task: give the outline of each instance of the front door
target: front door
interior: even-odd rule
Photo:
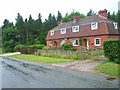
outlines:
[[[89,48],[89,40],[88,39],[84,39],[85,41],[85,47]]]

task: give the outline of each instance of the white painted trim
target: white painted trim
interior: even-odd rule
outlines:
[[[98,29],[98,22],[95,22],[91,23],[91,30],[95,30]],[[96,26],[95,28],[93,25],[94,23]]]
[[[79,44],[79,40],[77,39],[73,39],[75,40],[72,40],[72,45],[74,46],[78,46]],[[74,42],[73,41],[76,40],[78,41],[78,45],[74,45]]]
[[[61,28],[60,31],[61,34],[65,34],[66,32],[66,28]],[[64,32],[61,31],[64,30]]]
[[[72,32],[79,32],[79,26],[79,25],[75,26],[72,26]],[[78,29],[77,31],[73,29],[76,28]]]
[[[53,29],[51,32],[51,36],[53,36],[55,32]]]
[[[101,39],[99,38],[94,38],[94,45],[97,46],[101,46]],[[96,44],[96,39],[99,39],[100,44]]]

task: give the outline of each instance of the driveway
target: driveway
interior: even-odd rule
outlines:
[[[21,60],[4,57],[0,57],[0,60],[2,60],[2,63],[0,63],[0,67],[2,64],[2,88],[118,88],[118,80],[116,80],[110,81],[106,79],[107,76],[96,73],[87,72],[72,70],[67,69],[59,67],[53,66],[46,64],[35,63]]]

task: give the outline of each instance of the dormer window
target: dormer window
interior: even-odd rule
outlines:
[[[95,23],[91,23],[91,30],[92,30],[98,29],[98,22],[93,22]]]
[[[66,32],[66,28],[63,28],[60,30],[61,34],[65,34]]]
[[[79,32],[79,26],[72,26],[72,32]]]
[[[55,35],[54,34],[54,30],[51,31],[51,36]]]
[[[112,23],[114,24],[114,28],[117,29],[118,29],[117,24],[116,22]]]

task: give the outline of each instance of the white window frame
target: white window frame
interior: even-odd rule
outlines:
[[[60,32],[62,33],[60,34],[65,34],[66,32],[66,28],[61,28]]]
[[[114,28],[117,29],[118,29],[118,24],[115,22],[113,22]]]
[[[53,36],[55,32],[53,29],[51,32],[51,36]]]
[[[72,45],[74,46],[78,46],[79,45],[79,40],[78,39],[74,39],[73,41],[72,39]],[[78,44],[76,44],[76,40],[78,43]]]
[[[94,45],[96,46],[100,46],[101,44],[101,39],[99,38],[94,38]],[[99,44],[96,44],[96,40],[99,39]]]
[[[52,47],[52,41],[50,41],[49,44],[50,47]]]
[[[65,40],[63,40],[60,42],[61,46],[65,43]]]
[[[98,29],[98,22],[95,22],[91,23],[91,30],[95,30]],[[95,26],[94,27],[94,25],[95,25]]]
[[[72,26],[72,32],[79,32],[79,26]],[[76,31],[76,29],[77,29],[77,30]]]

